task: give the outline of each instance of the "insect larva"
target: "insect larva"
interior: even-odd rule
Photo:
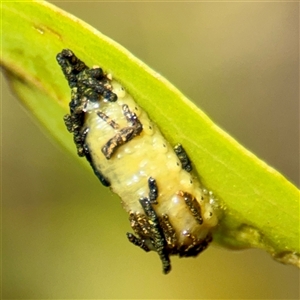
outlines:
[[[205,249],[211,240],[211,230],[217,223],[217,218],[211,203],[212,196],[203,189],[196,177],[192,173],[191,163],[185,151],[181,145],[176,145],[173,149],[160,132],[157,127],[118,82],[114,80],[99,67],[89,68],[69,50],[64,50],[56,56],[71,89],[70,114],[65,116],[64,120],[69,131],[73,133],[79,156],[85,156],[103,185],[110,186],[111,190],[120,196],[124,208],[129,214],[130,224],[135,234],[127,233],[129,241],[147,251],[153,250],[158,253],[162,261],[164,274],[171,270],[169,255],[190,256],[195,256]]]

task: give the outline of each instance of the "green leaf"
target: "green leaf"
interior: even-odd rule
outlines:
[[[33,2],[2,2],[2,51],[1,62],[13,88],[28,109],[52,135],[60,143],[75,156],[76,152],[70,135],[64,127],[62,116],[67,113],[70,94],[66,81],[55,59],[56,54],[64,48],[71,48],[78,57],[90,65],[98,64],[107,72],[111,73],[133,96],[139,104],[159,126],[163,133],[172,144],[179,142],[184,145],[198,172],[204,185],[217,195],[224,215],[214,235],[215,240],[224,246],[236,249],[248,247],[263,248],[281,262],[299,265],[299,190],[278,173],[244,148],[219,128],[202,112],[173,86],[122,47],[83,22],[47,3],[31,1]],[[84,160],[75,159],[85,164]]]

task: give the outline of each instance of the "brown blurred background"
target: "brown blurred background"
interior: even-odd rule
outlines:
[[[299,271],[294,267],[282,265],[273,261],[268,254],[258,250],[235,252],[212,246],[196,259],[184,259],[172,258],[173,270],[167,277],[162,274],[160,261],[155,253],[144,253],[127,242],[125,232],[130,229],[126,214],[122,211],[118,198],[103,188],[92,173],[84,169],[43,134],[8,89],[6,80],[2,79],[2,230],[3,298],[19,299],[30,298],[73,298],[198,299],[299,299]],[[299,3],[249,3],[199,3],[195,2],[175,3],[100,3],[56,2],[58,6],[87,22],[106,35],[117,41],[150,66],[168,79],[201,108],[219,125],[242,144],[279,171],[295,184],[299,185]]]

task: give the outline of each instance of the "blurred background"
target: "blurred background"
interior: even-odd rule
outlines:
[[[172,258],[173,271],[167,276],[162,274],[160,261],[156,253],[145,253],[127,242],[125,232],[130,230],[127,214],[122,211],[119,199],[107,189],[103,188],[91,171],[85,170],[44,134],[22,107],[9,89],[6,80],[1,76],[2,102],[2,299],[112,298],[153,299],[299,299],[299,272],[295,267],[282,265],[272,260],[268,254],[258,250],[230,251],[214,245],[198,257],[187,259]],[[290,2],[232,3],[184,2],[162,3],[120,2],[116,3],[98,2],[55,2],[56,5],[82,19],[121,44],[146,63],[164,76],[207,113],[210,118],[239,141],[243,145],[299,186],[299,4]]]

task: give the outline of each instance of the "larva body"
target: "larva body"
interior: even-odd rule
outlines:
[[[162,135],[157,127],[118,82],[105,75],[99,67],[90,69],[69,50],[64,50],[56,56],[72,90],[72,99],[70,105],[70,115],[66,116],[65,121],[68,128],[73,134],[79,155],[86,156],[100,180],[121,198],[123,207],[129,214],[130,223],[136,235],[127,234],[129,240],[147,251],[152,250],[157,251],[162,261],[164,273],[169,272],[170,267],[169,255],[190,256],[195,256],[206,248],[211,239],[211,230],[217,223],[217,217],[213,211],[212,196],[204,189],[191,171],[191,164],[183,148],[179,145],[175,146],[175,151]]]

